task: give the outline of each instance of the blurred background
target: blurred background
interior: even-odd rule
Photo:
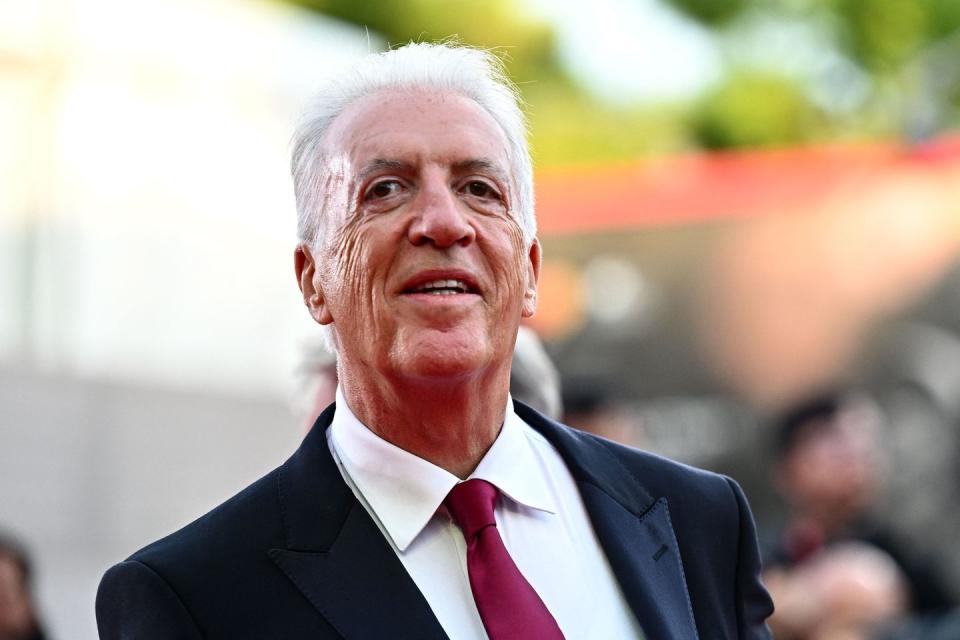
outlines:
[[[531,323],[558,369],[571,424],[730,475],[745,485],[767,548],[783,547],[784,534],[810,519],[789,490],[783,465],[789,446],[813,438],[801,424],[813,399],[827,396],[869,408],[877,471],[867,504],[851,507],[851,521],[868,518],[916,556],[932,560],[949,610],[960,590],[960,556],[950,549],[960,530],[955,489],[960,477],[960,7],[956,0],[408,0],[162,0],[0,0],[0,531],[16,538],[34,560],[30,587],[49,638],[94,638],[93,597],[102,571],[141,546],[183,525],[282,462],[296,446],[312,416],[317,330],[304,309],[292,274],[295,214],[288,172],[288,142],[296,116],[320,79],[359,55],[414,40],[448,39],[497,50],[527,103],[537,180],[538,214],[545,255],[538,314]],[[852,537],[856,527],[830,522],[819,537]],[[825,637],[787,620],[780,637]],[[876,614],[910,624],[910,604]],[[818,426],[839,414],[814,414]]]

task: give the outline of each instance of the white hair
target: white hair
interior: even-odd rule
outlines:
[[[323,146],[326,132],[334,120],[352,103],[360,98],[383,90],[421,88],[455,92],[473,100],[490,114],[505,135],[514,191],[511,208],[528,247],[536,236],[532,166],[526,139],[526,127],[517,91],[506,77],[499,59],[488,51],[447,44],[411,43],[402,47],[362,58],[357,64],[329,80],[306,111],[293,136],[291,166],[298,217],[298,238],[313,249],[326,237],[327,202],[326,175],[328,165]]]

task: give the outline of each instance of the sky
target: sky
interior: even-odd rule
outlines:
[[[555,27],[562,61],[584,87],[599,98],[615,102],[655,101],[690,97],[700,92],[720,75],[719,46],[708,31],[657,0],[525,0],[532,11]]]

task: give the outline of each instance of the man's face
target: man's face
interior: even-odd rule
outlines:
[[[539,244],[526,248],[512,210],[515,186],[510,174],[505,138],[493,119],[475,102],[457,94],[432,90],[390,91],[369,95],[348,107],[327,131],[326,148],[330,162],[326,192],[327,237],[300,274],[301,288],[317,322],[333,325],[346,375],[355,367],[371,368],[386,376],[461,378],[481,373],[490,365],[509,362],[519,320],[534,313]]]

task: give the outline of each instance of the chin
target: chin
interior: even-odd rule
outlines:
[[[467,332],[431,332],[426,335],[418,335],[412,340],[404,340],[393,349],[394,368],[408,376],[422,378],[443,378],[452,380],[472,376],[487,368],[491,362],[493,353],[488,342],[475,335],[471,335]]]

